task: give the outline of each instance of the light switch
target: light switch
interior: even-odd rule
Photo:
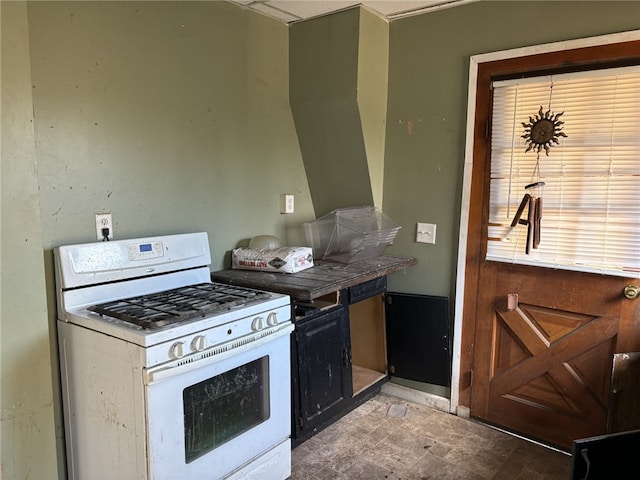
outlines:
[[[280,213],[285,214],[294,213],[294,195],[290,194],[281,194],[280,199]]]
[[[435,244],[436,236],[436,224],[424,223],[417,223],[416,242],[421,243],[426,243]]]

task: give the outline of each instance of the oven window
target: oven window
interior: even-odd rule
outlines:
[[[185,460],[189,463],[268,419],[270,415],[269,404],[269,358],[266,356],[186,388],[183,392],[185,444]]]

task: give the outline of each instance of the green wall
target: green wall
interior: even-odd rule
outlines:
[[[113,215],[115,238],[205,230],[209,231],[214,269],[222,268],[225,255],[242,241],[259,234],[275,234],[293,245],[303,240],[302,230],[291,227],[313,217],[308,189],[288,102],[288,36],[287,27],[224,2],[44,2],[29,4],[29,18],[33,91],[44,243],[47,248],[62,243],[94,240],[94,212],[109,212]],[[297,214],[279,214],[279,194],[296,194]]]
[[[373,196],[357,98],[360,27],[360,8],[353,8],[336,14],[317,18],[295,24],[290,29],[290,100],[316,216],[321,216],[337,208],[373,204]]]
[[[333,14],[293,24],[290,29],[290,100],[316,215],[321,216],[337,208],[367,205],[382,207],[384,179],[384,153],[388,74],[388,23],[382,17],[367,10],[356,7]]]
[[[288,99],[288,26],[224,2],[1,2],[2,24],[2,186],[1,353],[1,457],[3,479],[35,479],[64,478],[64,457],[57,353],[52,249],[59,244],[95,241],[95,212],[112,213],[116,239],[191,231],[207,231],[210,237],[213,270],[229,266],[230,250],[258,234],[276,234],[287,244],[300,245],[305,240],[301,224],[315,217]],[[295,214],[280,215],[279,203],[281,193],[295,194]]]
[[[386,20],[365,10],[361,8],[358,65],[357,100],[360,115],[373,201],[374,206],[381,208],[383,204],[384,170],[384,159],[387,107],[389,38],[389,29]]]
[[[483,1],[390,22],[389,38],[389,81],[383,210],[403,226],[389,252],[417,257],[419,263],[407,271],[390,277],[389,288],[394,291],[454,296],[464,157],[469,59],[472,55],[527,46],[632,30],[640,28],[640,1],[588,1],[548,2],[540,1]],[[435,245],[415,243],[416,222],[436,223],[437,236]]]
[[[0,221],[0,429],[1,477],[9,480],[57,478],[57,453],[63,454],[56,446],[56,437],[61,430],[52,395],[58,381],[52,372],[52,359],[55,353],[50,347],[50,332],[47,311],[47,296],[55,293],[46,287],[38,185],[30,75],[29,40],[27,33],[26,4],[17,2],[1,2],[0,7],[1,49],[0,56],[1,108]]]

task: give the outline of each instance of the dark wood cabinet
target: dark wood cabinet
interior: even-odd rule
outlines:
[[[292,387],[292,445],[296,446],[381,391],[382,384],[388,380],[387,353],[385,318],[386,275],[414,265],[414,258],[381,256],[374,259],[348,264],[320,261],[312,268],[293,274],[287,274],[237,270],[225,270],[212,273],[212,281],[261,289],[290,295],[295,329],[292,335],[291,361]]]
[[[395,293],[387,293],[386,317],[388,364],[391,377],[395,377],[450,388],[451,380],[451,342],[449,312],[449,301],[448,297]]]
[[[294,447],[307,439],[379,392],[383,383],[388,380],[385,328],[385,308],[386,276],[340,290],[315,302],[307,303],[294,302],[295,318],[295,330],[292,337],[292,407],[293,413],[292,438]]]
[[[330,309],[304,317],[296,322],[296,328],[292,336],[292,403],[293,407],[292,426],[293,437],[299,441],[308,438],[329,423],[344,410],[344,406],[352,397],[351,351],[348,314],[344,306],[340,305]]]

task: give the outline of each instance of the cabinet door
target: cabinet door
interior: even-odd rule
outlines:
[[[352,395],[352,387],[348,316],[345,308],[338,307],[310,319],[301,320],[296,323],[299,402],[300,410],[296,430],[309,431],[339,413]]]
[[[448,387],[450,386],[451,357],[450,352],[450,330],[448,310],[448,298],[436,296],[388,293],[386,310],[388,361],[390,374],[395,377]]]

